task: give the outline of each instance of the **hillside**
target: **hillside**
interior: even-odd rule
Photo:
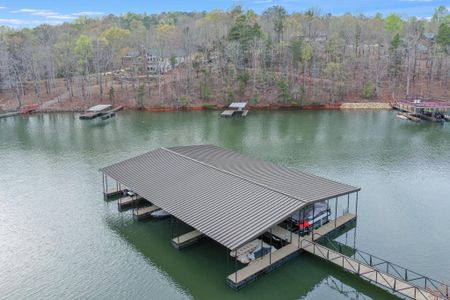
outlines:
[[[3,26],[0,31],[0,106],[7,109],[34,103],[43,104],[43,108],[51,110],[78,110],[97,103],[109,102],[135,108],[195,106],[206,103],[224,105],[235,100],[245,100],[254,105],[278,104],[299,105],[363,101],[390,102],[402,97],[414,95],[448,99],[450,70],[450,18],[446,7],[438,7],[432,19],[401,18],[394,13],[384,17],[379,14],[373,17],[345,15],[341,16],[323,15],[316,9],[289,14],[281,6],[274,6],[259,14],[236,7],[229,11],[216,11],[201,13],[164,13],[157,15],[126,14],[121,16],[112,15],[93,19],[82,17],[71,23],[56,26],[44,25],[31,29],[14,30]],[[150,57],[154,57],[157,63],[150,64]],[[153,65],[159,71],[149,72]]]

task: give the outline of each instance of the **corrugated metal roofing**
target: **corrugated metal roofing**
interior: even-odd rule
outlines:
[[[111,107],[112,107],[112,105],[106,104],[100,104],[89,108],[88,111],[91,112],[97,112],[105,110]]]
[[[258,236],[283,220],[306,204],[303,198],[297,196],[299,189],[287,188],[294,182],[304,187],[310,184],[321,189],[321,181],[326,192],[321,195],[331,195],[332,190],[341,193],[345,190],[349,192],[360,190],[346,185],[338,189],[340,184],[319,177],[280,167],[211,145],[200,145],[157,149],[136,157],[105,167],[101,171],[186,223],[230,249],[233,250]],[[299,182],[289,176],[296,177],[306,182]],[[314,193],[316,198],[321,193]],[[286,179],[289,183],[282,183]],[[309,195],[306,199],[312,199]]]
[[[247,103],[248,102],[234,102],[230,104],[229,107],[230,108],[242,109],[246,107]]]
[[[290,195],[301,200],[306,202],[317,201],[328,199],[358,191],[361,189],[349,185],[340,183],[321,177],[289,168],[284,167],[265,161],[254,159],[248,156],[213,145],[195,145],[193,146],[187,146],[173,147],[169,149],[178,153],[244,177]]]

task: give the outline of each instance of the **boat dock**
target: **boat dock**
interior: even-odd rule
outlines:
[[[235,115],[239,115],[243,117],[246,117],[249,111],[246,109],[245,109],[247,105],[247,102],[234,102],[230,104],[226,110],[221,113],[221,117],[232,117]]]
[[[449,120],[445,117],[450,113],[450,102],[444,100],[432,99],[428,99],[418,96],[414,96],[408,99],[404,99],[397,101],[397,103],[393,104],[393,108],[402,112],[398,114],[406,117],[410,120],[416,122],[420,122],[421,120],[425,120],[433,122],[444,122]]]
[[[449,286],[443,283],[366,253],[348,245],[335,246],[333,239],[356,227],[360,188],[252,158],[212,145],[196,145],[157,149],[111,165],[100,170],[104,177],[103,191],[108,196],[108,178],[114,179],[118,192],[124,186],[146,199],[151,199],[151,206],[137,207],[133,210],[133,217],[141,221],[160,208],[172,216],[170,241],[176,249],[183,249],[203,238],[212,239],[226,250],[227,259],[234,258],[234,273],[223,274],[227,285],[237,290],[258,279],[261,275],[269,273],[300,254],[315,255],[341,267],[345,270],[391,292],[415,299],[449,299]],[[190,228],[188,232],[174,234],[174,224],[181,222]],[[320,244],[329,243],[329,248]]]
[[[81,120],[90,120],[95,119],[100,117],[103,121],[104,120],[114,117],[116,112],[121,110],[123,109],[122,105],[112,109],[112,105],[106,104],[101,104],[89,108],[89,109],[78,118]]]

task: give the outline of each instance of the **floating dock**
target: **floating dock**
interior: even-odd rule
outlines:
[[[226,110],[221,113],[221,117],[232,117],[235,115],[239,115],[243,117],[246,117],[249,111],[245,109],[247,105],[247,102],[234,102],[230,104]]]
[[[155,205],[150,205],[152,206],[147,206],[134,209],[133,212],[133,217],[138,220],[141,220],[151,217],[151,213],[161,208]]]
[[[187,233],[179,236],[172,239],[172,242],[173,246],[179,250],[195,243],[199,240],[204,237],[204,234],[203,234],[197,230],[193,230],[193,231]]]
[[[409,120],[415,122],[421,122],[421,118],[416,115],[412,113],[403,112],[399,112],[398,114],[399,116],[403,116]]]
[[[105,191],[104,192],[104,196],[106,199],[115,198],[123,196],[126,191],[126,190],[118,188],[111,188]]]
[[[145,199],[143,198],[142,197],[137,195],[138,196],[129,196],[123,197],[118,199],[118,209],[120,210],[124,210],[131,207],[131,206],[139,204],[139,202]]]
[[[3,118],[11,117],[16,116],[20,114],[18,111],[14,111],[16,112],[10,112],[0,113],[0,119]]]

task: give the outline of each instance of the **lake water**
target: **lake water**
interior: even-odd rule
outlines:
[[[225,281],[230,269],[224,249],[207,239],[181,251],[175,250],[170,243],[170,220],[138,222],[132,220],[131,211],[119,213],[115,202],[104,202],[102,195],[102,177],[99,168],[162,146],[211,143],[279,164],[307,171],[362,188],[359,199],[356,247],[450,284],[450,124],[417,124],[396,118],[394,112],[348,112],[334,111],[258,112],[252,111],[247,118],[222,119],[214,112],[135,113],[121,111],[116,118],[105,122],[81,122],[76,114],[42,114],[0,120],[0,299],[187,299],[389,299],[390,294],[356,277],[307,254],[302,255],[275,271],[237,292],[227,287]]]

